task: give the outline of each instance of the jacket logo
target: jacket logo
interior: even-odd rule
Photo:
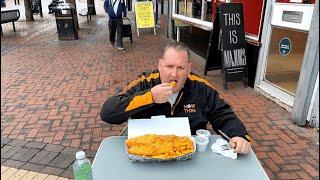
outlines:
[[[196,112],[196,108],[195,104],[186,104],[188,105],[183,105],[184,109],[184,112],[187,113],[195,113]]]

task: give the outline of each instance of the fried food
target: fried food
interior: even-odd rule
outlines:
[[[189,137],[182,137],[174,135],[165,135],[145,134],[147,135],[140,136],[126,140],[125,144],[126,144],[128,151],[129,154],[137,155],[139,156],[151,158],[166,159],[174,158],[176,157],[185,155],[193,152],[194,151],[194,147],[193,142]]]
[[[172,81],[171,80],[170,85],[174,87],[176,85],[176,81]]]

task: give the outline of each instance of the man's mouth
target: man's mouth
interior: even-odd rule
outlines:
[[[175,80],[171,80],[170,83],[170,85],[174,87],[176,85],[177,81]]]

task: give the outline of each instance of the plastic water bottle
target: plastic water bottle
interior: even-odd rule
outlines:
[[[75,180],[91,180],[93,179],[92,174],[92,170],[90,161],[87,157],[86,159],[85,153],[84,151],[80,151],[76,153],[76,159],[73,165],[73,171]]]

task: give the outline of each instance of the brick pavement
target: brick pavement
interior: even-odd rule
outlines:
[[[1,138],[9,142],[1,145],[1,164],[9,167],[13,167],[40,172],[70,178],[72,160],[74,156],[74,151],[65,155],[64,149],[71,148],[75,150],[79,149],[94,153],[103,139],[109,136],[117,135],[125,125],[111,125],[101,121],[99,115],[100,109],[105,100],[119,90],[142,71],[154,69],[157,64],[157,59],[161,57],[162,49],[170,40],[161,35],[156,37],[150,33],[142,34],[139,38],[134,34],[132,45],[128,39],[124,40],[125,51],[119,51],[108,46],[107,39],[106,17],[98,11],[98,15],[93,17],[93,22],[87,24],[85,18],[80,23],[79,40],[73,41],[58,41],[57,36],[55,22],[48,20],[44,23],[40,22],[30,23],[20,22],[20,33],[12,33],[4,31],[5,36],[1,40]],[[228,91],[223,90],[220,71],[209,71],[207,78],[220,93],[227,102],[231,104],[236,113],[245,124],[252,139],[252,147],[270,179],[319,179],[319,138],[318,133],[315,129],[307,127],[299,127],[292,123],[289,113],[271,101],[260,95],[251,88],[243,88],[242,83],[231,83]],[[193,57],[193,71],[202,75],[203,61]],[[27,26],[37,27],[28,36],[23,34]],[[64,164],[56,163],[62,159],[70,159]],[[46,148],[53,145],[54,152],[50,152]],[[29,148],[29,143],[37,143]],[[45,155],[48,159],[40,159]]]

